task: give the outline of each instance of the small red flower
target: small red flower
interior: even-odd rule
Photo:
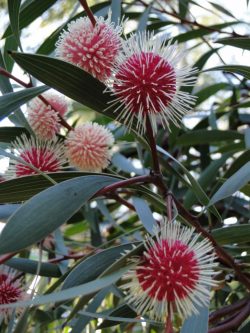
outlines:
[[[155,134],[157,130],[157,119],[159,119],[164,127],[169,127],[169,120],[178,126],[182,116],[191,110],[191,106],[194,102],[194,97],[183,91],[180,91],[180,87],[194,84],[194,76],[195,70],[188,67],[181,67],[179,63],[184,54],[179,52],[176,45],[164,44],[160,39],[148,34],[140,34],[133,36],[123,44],[123,51],[117,59],[113,77],[113,94],[115,98],[111,106],[116,108],[115,112],[119,113],[118,120],[122,120],[130,129],[134,120],[137,119],[137,129],[142,135],[146,130],[146,122],[147,116],[150,120]]]
[[[180,316],[185,318],[197,312],[197,306],[209,304],[209,287],[215,285],[212,279],[213,269],[217,266],[214,262],[214,257],[212,244],[206,239],[199,241],[200,235],[194,233],[194,229],[183,227],[177,222],[165,223],[161,228],[157,230],[155,238],[149,237],[145,243],[145,250],[142,256],[131,259],[132,264],[132,268],[127,274],[126,279],[132,280],[124,286],[128,290],[127,300],[135,306],[141,315],[148,311],[151,317],[157,320],[165,321],[170,309],[171,314],[176,310]]]
[[[29,104],[27,108],[28,117],[28,121],[36,136],[42,140],[49,140],[55,138],[56,133],[58,133],[60,129],[61,125],[60,126],[59,118],[57,112],[62,116],[67,112],[68,106],[64,96],[59,95],[54,93],[46,93],[43,95],[51,105],[47,105],[42,101],[38,98],[33,99]]]
[[[76,167],[83,171],[98,172],[104,169],[108,166],[111,153],[109,147],[114,143],[114,139],[112,133],[108,129],[103,126],[96,123],[86,123],[79,126],[74,130],[70,132],[66,140],[66,154],[71,164]]]
[[[56,45],[56,55],[60,58],[73,64],[83,69],[101,81],[104,81],[111,76],[111,70],[121,47],[121,40],[120,36],[122,31],[122,26],[114,26],[110,19],[110,14],[107,20],[102,17],[95,17],[96,23],[94,27],[88,17],[79,18],[68,25],[68,31],[64,31],[61,35]]]
[[[62,143],[54,141],[49,141],[47,142],[41,141],[32,137],[28,139],[25,135],[20,136],[22,137],[16,139],[12,144],[13,149],[17,154],[18,158],[27,163],[31,165],[37,169],[43,172],[56,172],[60,170],[65,162],[64,153],[64,147]],[[39,173],[35,169],[21,162],[20,160],[12,159],[10,162],[9,171],[8,169],[7,174],[8,178],[24,176],[30,175]]]
[[[16,279],[16,277],[12,270],[3,269],[5,270],[0,270],[0,305],[1,305],[18,302],[19,301],[23,301],[27,299],[28,299],[28,295],[26,293],[23,289],[20,279]],[[4,309],[0,309],[0,318],[2,317],[7,321],[9,317],[13,310],[12,308],[8,308]],[[17,307],[16,312],[18,314],[22,313],[22,309],[18,308]]]

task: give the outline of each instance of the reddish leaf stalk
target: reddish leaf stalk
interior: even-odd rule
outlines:
[[[96,20],[91,10],[90,9],[86,0],[79,0],[79,1],[83,7],[85,11],[93,26],[94,28],[96,24]]]
[[[18,253],[16,252],[12,252],[14,253],[9,253],[4,255],[0,257],[0,264],[3,264],[4,263],[13,257]]]

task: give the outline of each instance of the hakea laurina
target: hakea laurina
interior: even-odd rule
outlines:
[[[129,259],[132,266],[125,278],[127,282],[123,287],[127,292],[126,300],[135,307],[140,315],[148,313],[150,317],[157,320],[164,321],[176,311],[183,319],[198,312],[197,307],[208,304],[210,287],[216,285],[212,278],[216,265],[212,244],[206,239],[201,239],[201,234],[195,234],[194,228],[182,227],[179,222],[174,222],[163,224],[155,229],[155,237],[148,237],[144,244],[145,248],[143,255]]]
[[[12,147],[18,158],[10,160],[10,165],[6,175],[9,178],[31,175],[39,172],[37,170],[48,173],[49,172],[56,172],[61,170],[66,161],[64,154],[64,147],[62,143],[58,141],[42,141],[33,137],[28,138],[24,133],[21,137],[16,138],[16,140],[12,143]],[[30,166],[26,164],[26,163],[32,165]],[[25,163],[22,163],[23,160]],[[33,166],[34,168],[30,167]]]
[[[133,36],[123,43],[123,52],[121,52],[114,67],[113,78],[110,82],[114,97],[111,106],[118,115],[117,120],[122,120],[130,129],[135,119],[137,122],[137,131],[142,134],[146,132],[146,119],[149,118],[155,134],[157,130],[157,120],[159,119],[163,127],[169,127],[169,120],[178,126],[180,121],[184,115],[190,111],[195,98],[184,91],[180,90],[180,87],[192,85],[194,83],[196,70],[186,66],[181,66],[180,63],[186,53],[183,51],[179,52],[176,44],[167,43],[169,44],[162,43],[161,39],[150,34],[143,33]]]
[[[110,77],[113,65],[120,51],[121,45],[121,41],[122,25],[115,26],[115,24],[111,22],[111,16],[110,13],[106,21],[103,17],[95,17],[96,23],[94,26],[88,17],[80,18],[70,23],[67,27],[68,31],[64,31],[61,35],[56,45],[56,54],[59,58],[78,66],[101,81],[104,81]]]
[[[2,266],[0,269],[0,305],[3,305],[11,303],[15,303],[15,302],[27,300],[29,296],[25,291],[22,285],[20,278],[18,278],[15,271]],[[13,310],[13,308],[2,308],[4,309],[0,309],[0,323],[2,318],[7,322]],[[22,310],[21,308],[16,308],[15,311],[17,315],[21,314]]]
[[[37,137],[42,140],[49,140],[54,139],[56,135],[59,131],[61,126],[60,123],[59,114],[62,118],[68,110],[68,105],[66,100],[64,96],[49,92],[43,95],[46,99],[50,105],[46,105],[43,101],[38,98],[33,99],[28,105],[27,110],[28,117],[28,121],[32,129]]]
[[[112,134],[108,129],[103,126],[96,123],[92,123],[88,122],[77,127],[72,131],[69,134],[66,140],[66,156],[68,157],[70,164],[83,171],[99,172],[100,171],[108,166],[111,155],[110,147],[114,142],[114,138]]]

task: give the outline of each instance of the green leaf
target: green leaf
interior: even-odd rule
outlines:
[[[22,7],[20,12],[19,19],[19,29],[21,29],[27,26],[37,18],[39,17],[49,8],[57,1],[55,0],[45,0],[41,1],[33,0],[29,5]],[[8,27],[4,33],[2,38],[5,38],[11,35],[14,31],[12,32],[11,26],[8,26]],[[15,0],[9,0],[10,3],[14,5]]]
[[[250,38],[248,37],[231,37],[229,38],[225,38],[219,39],[215,42],[221,44],[228,45],[236,47],[243,49],[250,50]]]
[[[62,289],[65,289],[85,283],[95,279],[102,273],[112,264],[125,253],[126,250],[132,250],[132,244],[126,244],[115,247],[111,248],[90,256],[75,267],[66,278],[62,287]]]
[[[180,0],[178,1],[179,5],[179,16],[183,19],[185,19],[186,15],[188,11],[189,0]]]
[[[224,165],[226,161],[231,154],[225,154],[225,155],[220,158],[220,159],[212,161],[207,167],[200,175],[198,181],[204,191],[206,190],[208,186],[212,184],[217,174],[219,168]],[[186,208],[190,208],[195,202],[195,198],[194,197],[191,189],[189,189],[186,194],[185,197],[184,201],[184,205]]]
[[[19,28],[19,13],[21,2],[21,0],[8,0],[8,7],[9,17],[10,21],[11,29],[16,40],[20,48],[21,49],[22,49],[20,41]]]
[[[150,210],[149,206],[144,199],[136,197],[132,197],[133,204],[140,219],[146,230],[151,234],[153,234],[153,228],[155,225],[155,220],[153,217],[153,215],[151,209]]]
[[[52,186],[52,183],[40,175],[31,175],[28,176],[12,179],[8,181],[0,182],[0,203],[7,203],[25,201],[29,199],[33,196],[42,191]],[[48,173],[47,175],[51,178],[57,183],[74,178],[82,176],[87,176],[94,175],[101,176],[105,174],[80,172],[76,171],[77,172],[64,172]],[[121,177],[107,174],[104,176],[111,176],[119,180],[126,179]]]
[[[114,22],[116,26],[117,25],[118,25],[121,19],[121,13],[122,5],[122,1],[120,0],[112,0],[111,7],[112,16],[111,17],[111,22]]]
[[[180,333],[207,333],[208,331],[209,307],[201,307],[198,309],[199,313],[198,315],[193,315],[187,319],[185,321],[181,329]]]
[[[22,68],[42,82],[59,91],[70,98],[91,108],[96,111],[115,119],[117,115],[113,113],[111,109],[104,111],[108,106],[110,102],[114,99],[109,92],[104,93],[106,86],[89,74],[78,67],[58,59],[44,56],[13,52],[12,57]],[[67,72],[67,80],[64,78]]]
[[[245,135],[244,133],[245,139],[245,144],[247,149],[250,149],[250,128],[248,127],[245,131]]]
[[[197,91],[195,95],[198,97],[196,101],[196,106],[200,104],[206,100],[210,97],[215,95],[219,90],[224,90],[231,87],[230,86],[230,85],[226,83],[217,83],[206,87],[205,88],[198,91]]]
[[[184,173],[187,177],[190,183],[190,187],[194,192],[199,202],[203,204],[206,207],[209,202],[209,198],[203,190],[200,185],[186,168],[177,160],[170,154],[162,148],[158,146],[157,145],[157,150],[175,162],[178,166]],[[220,215],[215,207],[211,207],[211,211],[220,221],[221,219]]]
[[[122,304],[120,305],[109,313],[109,316],[115,317],[130,318],[136,318],[137,316],[136,312],[132,310],[129,306],[125,304]],[[101,329],[111,327],[120,324],[119,320],[115,321],[109,320],[104,320],[98,327],[98,329]]]
[[[205,28],[202,28],[194,30],[189,31],[174,37],[172,42],[177,41],[178,43],[182,43],[192,39],[204,37],[204,36],[232,25],[241,23],[238,21],[231,21],[233,22],[228,22],[226,23],[209,26]]]
[[[40,94],[49,89],[49,87],[45,86],[39,86],[41,87],[36,87],[24,89],[20,91],[8,93],[2,96],[0,96],[0,121],[10,114],[16,110],[22,105],[26,103],[33,98]]]
[[[8,93],[13,91],[12,87],[10,83],[9,79],[2,75],[0,75],[0,89],[2,93],[3,94]],[[6,65],[1,51],[0,49],[0,66],[5,69],[6,69]]]
[[[26,273],[33,274],[37,274],[37,268],[40,262],[33,260],[21,258],[12,258],[6,262],[4,264],[10,267],[21,271]],[[42,276],[51,277],[60,277],[61,275],[60,269],[59,269],[58,265],[50,263],[40,263],[40,267],[38,275]]]
[[[219,11],[226,15],[231,17],[234,18],[236,17],[229,11],[222,6],[213,2],[210,2],[211,5]]]
[[[0,238],[0,253],[16,252],[41,240],[64,223],[76,212],[80,209],[87,200],[91,199],[96,192],[107,185],[117,182],[117,179],[105,176],[88,176],[69,180],[53,186],[33,197],[20,208],[16,212],[10,219],[2,231]]]
[[[233,140],[231,141],[238,140],[244,140],[244,135],[236,131],[231,131],[211,130],[207,130],[204,136],[204,130],[198,130],[194,131],[191,131],[184,134],[177,138],[176,143],[178,145],[184,146],[195,145],[199,145],[213,143],[224,141]]]
[[[202,72],[213,71],[221,71],[234,73],[239,74],[245,77],[246,79],[250,79],[250,68],[249,66],[233,65],[227,65],[223,66],[219,66],[205,70]]]
[[[216,240],[219,244],[224,245],[228,244],[241,243],[248,243],[250,238],[250,224],[245,224],[247,225],[240,225],[230,226],[212,230],[212,235]]]
[[[224,182],[224,183],[219,189],[213,196],[210,201],[208,206],[212,205],[217,202],[223,199],[232,195],[237,191],[239,190],[250,181],[250,161],[243,166],[234,174]]]
[[[45,304],[53,303],[61,301],[69,300],[79,296],[88,295],[98,291],[114,283],[127,271],[129,267],[125,267],[114,273],[110,274],[106,276],[79,286],[59,291],[59,292],[52,293],[45,295],[37,296],[31,300],[26,301],[22,301],[3,305],[0,305],[0,309],[8,308],[23,307]]]
[[[6,38],[4,46],[4,51],[3,55],[4,55],[5,66],[8,72],[12,72],[13,66],[14,66],[14,62],[13,60],[8,53],[9,50],[13,50],[16,51],[18,47],[18,45],[15,37],[13,36],[9,36],[11,37]]]
[[[25,134],[28,136],[30,135],[28,131],[23,127],[0,127],[0,142],[4,142],[9,143],[14,140],[18,136],[22,136],[20,135]]]
[[[145,11],[143,13],[140,18],[138,23],[137,32],[141,32],[146,30],[147,28],[147,24],[149,16],[152,6],[153,5],[149,5]]]

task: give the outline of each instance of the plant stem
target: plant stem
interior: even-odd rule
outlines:
[[[0,264],[2,264],[11,258],[15,256],[18,252],[12,252],[14,253],[9,253],[4,255],[0,257]]]
[[[85,11],[93,26],[94,28],[96,24],[96,20],[91,10],[90,9],[86,0],[79,0],[79,1],[83,7]]]

